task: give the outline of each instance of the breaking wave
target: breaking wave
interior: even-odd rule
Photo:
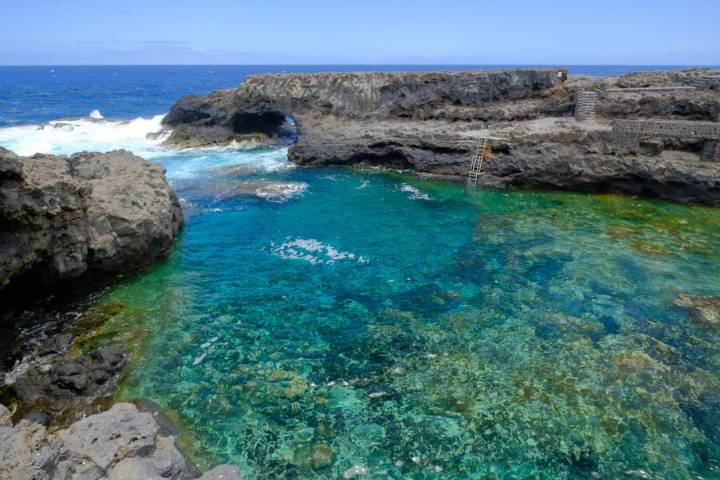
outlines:
[[[27,156],[39,153],[68,155],[83,151],[106,152],[119,149],[128,150],[144,158],[158,162],[166,167],[168,180],[194,180],[200,178],[240,175],[250,173],[264,173],[281,171],[291,167],[287,159],[287,148],[247,146],[239,148],[234,146],[199,148],[176,150],[162,145],[171,132],[162,128],[163,115],[157,115],[151,118],[137,118],[133,120],[119,120],[105,119],[99,110],[93,110],[88,117],[50,121],[43,124],[23,125],[0,128],[0,146],[7,148],[22,156]],[[290,196],[300,192],[288,192]]]
[[[22,156],[28,156],[40,153],[68,155],[83,151],[95,151],[104,152],[123,149],[165,166],[166,176],[182,203],[186,216],[209,213],[218,213],[217,201],[242,196],[252,196],[274,203],[283,203],[293,198],[304,194],[308,189],[308,183],[282,180],[282,172],[292,167],[287,155],[287,147],[231,146],[196,148],[178,150],[162,145],[171,132],[161,128],[164,115],[130,120],[104,119],[100,110],[93,110],[88,117],[58,120],[42,124],[14,126],[0,129],[0,145]]]
[[[164,115],[158,115],[151,118],[137,118],[133,120],[112,120],[104,119],[98,110],[94,110],[88,117],[84,118],[51,121],[44,124],[15,126],[0,129],[0,145],[24,156],[40,153],[59,154],[70,154],[82,151],[99,151],[104,152],[123,148],[145,157],[152,157],[167,152],[161,145],[170,132],[163,132],[161,123]]]

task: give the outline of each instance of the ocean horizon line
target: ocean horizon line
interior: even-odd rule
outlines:
[[[635,67],[650,68],[654,67],[673,68],[718,68],[720,65],[698,64],[616,64],[594,63],[581,64],[561,63],[510,63],[506,64],[480,63],[259,63],[255,64],[233,63],[209,64],[201,63],[189,63],[187,64],[1,64],[0,68],[43,67],[204,67],[316,67],[320,66],[325,67],[368,67],[372,66],[387,67],[400,67],[404,66],[413,67],[423,66],[434,67],[516,67],[557,67],[561,66],[574,67]]]

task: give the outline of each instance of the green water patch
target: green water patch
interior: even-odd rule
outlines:
[[[247,197],[217,199],[197,191],[191,201],[205,209],[190,218],[175,254],[166,263],[109,291],[102,300],[107,305],[123,305],[93,333],[127,347],[132,355],[132,366],[119,398],[148,398],[167,408],[192,436],[191,454],[203,467],[218,462],[236,463],[248,478],[720,478],[720,344],[716,332],[705,329],[674,301],[680,295],[720,295],[720,214],[718,210],[617,196],[518,191],[466,191],[462,186],[392,174],[298,169],[275,174],[278,180],[307,184],[305,193],[283,202]]]

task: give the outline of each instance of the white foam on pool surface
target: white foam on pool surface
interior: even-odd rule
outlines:
[[[325,244],[315,239],[288,239],[284,242],[279,244],[271,243],[270,252],[274,255],[287,260],[301,260],[314,265],[319,264],[333,264],[337,262],[348,261],[363,264],[367,263],[366,257],[349,252],[341,251],[330,245]]]

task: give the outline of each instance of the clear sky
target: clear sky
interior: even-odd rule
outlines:
[[[0,0],[0,65],[37,64],[581,64],[720,65],[720,0],[292,0]]]

